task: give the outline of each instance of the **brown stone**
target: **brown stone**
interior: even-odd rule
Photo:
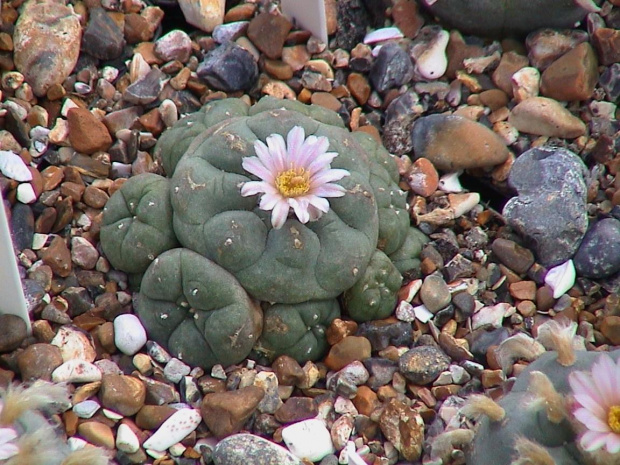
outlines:
[[[324,107],[333,111],[338,111],[341,106],[341,102],[335,97],[331,94],[327,92],[314,92],[311,97],[311,103],[317,105]]]
[[[357,323],[351,320],[344,320],[337,318],[332,321],[330,325],[327,329],[326,334],[327,342],[331,345],[335,344],[343,339],[348,336],[353,335],[356,333],[358,327]]]
[[[367,102],[371,92],[371,88],[366,77],[359,73],[352,72],[347,79],[347,86],[351,94],[356,100],[360,105],[365,105]]]
[[[42,171],[41,174],[43,181],[43,191],[49,191],[55,188],[62,182],[64,175],[64,171],[60,167],[51,165],[53,166],[49,166]]]
[[[34,379],[39,379],[47,381],[51,381],[51,373],[59,366],[63,363],[63,359],[60,349],[53,345],[45,343],[37,343],[29,346],[23,351],[18,354],[17,361],[22,380],[26,381]]]
[[[485,389],[500,386],[506,379],[504,372],[500,369],[492,370],[486,369],[481,373],[481,378],[482,384]]]
[[[68,113],[67,119],[69,126],[69,140],[75,150],[85,154],[91,154],[100,151],[106,151],[112,143],[112,139],[105,125],[99,120],[88,110],[84,108],[73,108]]]
[[[364,337],[350,336],[332,346],[325,360],[326,366],[331,370],[337,371],[343,368],[351,362],[364,360],[370,357],[372,348],[369,340]]]
[[[71,182],[70,181],[66,181],[61,184],[60,191],[61,195],[65,197],[70,197],[73,201],[75,203],[80,201],[85,188],[83,184]]]
[[[285,17],[281,15],[264,12],[259,14],[250,21],[247,32],[247,37],[253,42],[255,46],[269,58],[276,59],[282,57],[282,51],[285,40],[292,27],[292,25]]]
[[[109,449],[114,449],[115,443],[114,433],[110,427],[97,421],[87,421],[78,425],[78,433],[86,440],[92,444]]]
[[[425,158],[418,158],[412,165],[407,176],[407,183],[413,192],[424,197],[428,197],[436,191],[439,183],[439,176],[437,171],[431,162]]]
[[[305,397],[289,397],[283,405],[276,410],[274,415],[276,420],[281,423],[292,423],[315,417],[318,411],[316,403],[313,398]]]
[[[402,402],[396,399],[392,399],[383,411],[379,420],[379,425],[382,431],[385,436],[403,456],[406,460],[414,462],[420,458],[424,439],[424,422],[419,413],[409,406]]]
[[[609,28],[598,28],[593,32],[592,39],[593,43],[598,53],[598,57],[601,64],[607,66],[620,62],[620,30]]]
[[[153,38],[153,33],[149,26],[149,21],[141,15],[136,13],[130,13],[125,15],[124,26],[124,35],[128,44],[135,44],[148,41]]]
[[[576,101],[587,100],[592,94],[599,77],[597,60],[596,55],[591,45],[587,42],[580,44],[555,61],[543,72],[541,82],[541,95],[562,101]]]
[[[479,94],[480,102],[491,109],[491,111],[495,111],[507,105],[509,101],[509,99],[505,92],[499,89],[491,89],[482,92]]]
[[[68,277],[72,270],[71,255],[64,239],[60,236],[55,236],[49,247],[46,248],[41,251],[41,258],[45,264],[51,267],[51,268],[56,275],[62,277]]]
[[[265,59],[263,64],[263,68],[268,74],[277,79],[285,81],[291,79],[293,76],[293,70],[290,65],[280,60]]]
[[[229,9],[226,13],[224,17],[224,23],[234,22],[239,21],[252,19],[256,10],[257,6],[256,4],[248,3],[242,3],[244,4],[237,5]]]
[[[7,313],[5,314],[0,314],[0,328],[3,328],[0,332],[0,353],[9,352],[19,347],[28,334],[27,333],[27,325],[23,318],[13,314]]]
[[[415,38],[424,23],[424,19],[420,13],[418,5],[415,0],[396,0],[393,5],[392,10],[392,17],[395,24],[406,37],[411,38]]]
[[[201,414],[205,423],[214,435],[221,438],[235,433],[241,430],[246,422],[256,409],[259,403],[264,396],[264,390],[256,386],[249,386],[238,390],[209,394],[204,397],[201,407]]]
[[[519,300],[534,300],[536,296],[537,284],[533,281],[519,281],[509,285],[509,291],[512,297]]]
[[[519,70],[529,65],[528,58],[515,52],[511,51],[503,54],[498,66],[492,75],[492,79],[495,85],[502,90],[509,96],[512,97],[513,93],[512,79],[512,75]]]
[[[100,209],[104,207],[107,202],[109,198],[108,194],[104,191],[96,187],[88,186],[85,190],[83,194],[83,200],[85,204],[93,208]]]
[[[586,134],[586,126],[584,122],[555,100],[544,97],[531,97],[521,102],[513,108],[507,121],[521,132],[550,137],[556,137],[572,139]]]
[[[310,54],[309,54],[305,45],[294,45],[296,46],[284,47],[282,50],[282,61],[290,66],[293,72],[303,69],[305,65],[310,58]]]
[[[286,386],[294,386],[303,381],[304,377],[304,373],[302,368],[296,360],[287,355],[282,355],[276,358],[272,364],[272,368],[274,371],[278,380],[279,385]]]
[[[143,406],[145,402],[146,390],[144,383],[139,379],[132,376],[112,374],[104,374],[102,378],[102,383],[99,395],[101,402],[104,407],[119,413],[125,416],[130,416],[136,414]]]
[[[358,390],[355,396],[352,401],[358,412],[362,415],[370,416],[375,409],[380,405],[377,394],[370,388],[367,386],[363,385],[359,386]]]
[[[609,315],[604,318],[600,328],[601,333],[609,340],[611,344],[615,346],[620,345],[620,316]]]
[[[481,46],[475,45],[468,45],[460,33],[453,29],[450,33],[450,38],[446,49],[446,53],[448,60],[448,64],[445,75],[451,79],[455,77],[457,71],[464,69],[463,59],[480,57],[484,55],[484,50]]]
[[[140,428],[147,430],[154,430],[160,427],[171,415],[177,411],[177,410],[167,405],[144,405],[137,413],[135,421]]]

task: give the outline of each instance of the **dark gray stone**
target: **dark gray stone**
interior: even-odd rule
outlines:
[[[373,390],[377,389],[381,386],[389,384],[392,380],[393,375],[398,369],[398,365],[394,362],[385,358],[371,357],[363,361],[364,365],[369,372],[370,378],[366,384]]]
[[[574,0],[505,0],[501,1],[493,0],[438,0],[428,9],[436,16],[449,25],[458,29],[464,33],[496,37],[510,35],[523,35],[529,32],[543,27],[556,28],[573,28],[575,23],[583,20],[587,16],[587,11],[579,7]],[[429,0],[422,0],[421,5],[428,5]]]
[[[338,3],[338,11],[337,15],[338,25],[335,40],[337,48],[341,48],[350,51],[356,45],[363,40],[366,33],[367,28],[370,19],[367,11],[361,0],[340,0]]]
[[[390,42],[382,46],[371,68],[369,77],[371,82],[376,90],[382,93],[392,88],[398,87],[406,83],[412,79],[414,72],[414,67],[408,53],[404,50],[396,42]]]
[[[577,274],[581,276],[595,279],[608,277],[620,270],[620,221],[613,218],[607,218],[599,221],[592,226],[587,232],[577,252],[574,257],[574,263]]]
[[[444,370],[448,369],[450,362],[449,357],[437,346],[421,346],[411,349],[402,355],[399,360],[399,369],[402,375],[409,380],[419,385],[424,385],[432,383]]]
[[[233,92],[241,90],[248,90],[254,86],[258,77],[258,67],[251,53],[233,42],[227,42],[208,53],[197,69],[197,73],[200,78],[206,81],[208,85],[215,89],[227,92]]]
[[[361,323],[358,328],[356,335],[365,337],[370,341],[373,351],[383,350],[390,345],[398,346],[409,345],[412,340],[412,325],[404,322],[395,322],[371,321],[369,322]]]
[[[217,444],[213,452],[213,460],[215,465],[300,465],[303,463],[284,448],[266,439],[250,434],[235,434],[224,439]]]
[[[159,95],[162,90],[166,76],[163,72],[156,68],[153,68],[147,73],[145,77],[128,86],[123,93],[123,99],[124,101],[138,105],[145,105],[158,99]]]
[[[414,92],[410,90],[395,98],[388,106],[385,113],[385,122],[383,128],[382,140],[389,152],[396,155],[401,155],[409,153],[413,148],[413,144],[411,131],[415,120],[420,114],[422,110],[418,95]]]
[[[546,266],[554,266],[572,258],[585,234],[588,224],[586,205],[588,172],[585,165],[577,155],[564,148],[541,147],[530,149],[517,158],[511,169],[508,181],[510,186],[517,191],[519,196],[511,198],[504,207],[503,214],[510,226],[524,238],[526,242],[535,252],[540,263]]]
[[[34,216],[31,206],[18,202],[12,207],[11,220],[11,226],[13,243],[15,248],[19,251],[32,247],[34,231]]]
[[[86,29],[83,34],[81,48],[83,51],[96,58],[103,60],[114,60],[120,56],[126,43],[124,37],[124,33],[103,8],[94,8],[89,11],[89,20]]]
[[[608,101],[616,103],[620,97],[620,63],[615,63],[610,66],[606,68],[599,78],[599,83],[605,91]]]

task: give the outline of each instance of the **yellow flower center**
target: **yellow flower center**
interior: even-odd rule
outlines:
[[[286,197],[297,197],[306,194],[310,188],[310,174],[303,168],[293,168],[282,172],[276,177],[275,183],[277,188],[282,195]]]
[[[609,408],[607,421],[609,426],[614,433],[620,434],[620,405],[615,405]]]

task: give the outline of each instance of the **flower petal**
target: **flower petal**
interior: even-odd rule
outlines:
[[[574,394],[584,394],[589,396],[598,404],[602,406],[604,402],[602,397],[591,377],[588,373],[580,371],[574,372],[569,375],[569,383]]]
[[[286,200],[280,195],[272,193],[265,193],[261,198],[259,205],[259,208],[266,211],[272,210],[278,202],[282,202]]]
[[[277,203],[276,204],[273,209],[271,219],[272,225],[274,229],[280,229],[285,223],[288,216],[289,208],[289,204],[284,200]]]
[[[601,448],[605,445],[608,433],[603,433],[592,431],[587,431],[581,436],[580,442],[585,451],[591,452]]]
[[[262,181],[248,181],[243,184],[241,188],[241,196],[246,197],[266,192],[266,188],[270,185]]]
[[[610,428],[606,421],[598,417],[588,410],[584,408],[579,408],[573,413],[574,417],[586,426],[590,430],[598,432],[609,432]]]
[[[588,410],[593,414],[599,418],[605,418],[606,410],[602,406],[592,399],[592,397],[586,394],[574,394],[575,398],[580,405]]]
[[[309,170],[311,176],[320,171],[326,169],[330,169],[330,165],[334,158],[338,156],[338,152],[325,152],[317,157],[309,163],[308,168],[308,172]]]
[[[13,440],[17,438],[17,433],[14,428],[8,427],[2,427],[4,428],[0,428],[0,444],[3,444]]]
[[[609,453],[614,454],[620,452],[620,435],[611,433],[607,435],[606,442],[606,448]]]
[[[311,162],[327,151],[329,147],[329,140],[323,136],[315,137],[317,136],[309,136],[304,143],[298,157],[294,160],[297,165],[295,166],[304,167],[308,167]]]
[[[308,196],[309,201],[310,205],[311,205],[321,212],[325,213],[330,210],[329,209],[329,203],[325,198],[314,195],[310,196]]]
[[[305,132],[303,128],[299,126],[296,126],[291,129],[287,135],[287,151],[290,158],[296,158],[303,146],[305,138]]]
[[[328,183],[318,187],[312,190],[312,193],[317,196],[324,197],[340,197],[344,196],[346,192],[346,188],[337,184]]]
[[[272,134],[266,138],[267,145],[269,149],[272,159],[275,163],[275,172],[281,172],[289,169],[288,159],[285,142],[283,137],[279,134]]]
[[[337,181],[345,177],[350,175],[349,171],[342,169],[328,169],[330,170],[323,171],[317,174],[311,178],[311,189],[318,187],[323,184],[330,182]]]
[[[310,217],[310,221],[315,221],[319,219],[323,214],[323,212],[316,208],[314,205],[310,204],[308,208],[309,213]]]
[[[305,224],[309,221],[310,217],[308,210],[308,201],[301,198],[297,199],[298,198],[289,198],[288,203],[293,209],[295,214],[300,222]]]
[[[245,157],[242,162],[242,167],[248,172],[257,176],[263,180],[268,182],[272,184],[275,182],[275,177],[273,173],[262,163],[258,157]]]
[[[7,443],[0,446],[0,460],[5,460],[10,458],[14,456],[19,453],[19,447],[16,445],[11,443]]]
[[[276,172],[276,164],[270,152],[268,147],[262,141],[258,140],[254,142],[254,146],[255,152],[257,156],[263,165],[269,170],[274,173]]]
[[[592,376],[596,383],[595,383],[601,395],[603,403],[602,405],[607,408],[614,404],[612,400],[615,396],[614,392],[615,388],[615,371],[617,367],[611,358],[606,354],[601,354],[598,360],[592,365]]]

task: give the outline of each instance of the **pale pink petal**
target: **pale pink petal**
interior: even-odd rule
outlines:
[[[590,430],[600,432],[609,432],[610,428],[605,419],[601,419],[588,410],[584,408],[577,408],[574,413],[574,417],[586,426]]]
[[[265,193],[261,198],[259,205],[259,208],[266,211],[272,210],[278,202],[286,201],[279,193]]]
[[[320,171],[324,169],[329,169],[330,165],[334,158],[338,156],[338,153],[334,152],[327,152],[320,155],[310,162],[308,166],[308,170],[311,176]]]
[[[2,427],[4,428],[0,428],[0,444],[9,442],[17,438],[17,433],[14,428],[8,427]]]
[[[270,185],[262,181],[248,181],[243,184],[241,188],[241,195],[244,197],[250,196],[265,192]]]
[[[294,161],[299,166],[306,166],[327,150],[329,146],[329,142],[327,138],[323,136],[319,137],[313,136],[309,136],[306,140],[298,155]]]
[[[308,222],[310,218],[308,210],[308,202],[300,198],[290,198],[288,201],[289,205],[293,208],[295,214],[300,222],[304,224]]]
[[[315,221],[319,219],[323,214],[323,212],[319,210],[311,204],[308,208],[309,213],[310,217],[310,221]]]
[[[600,358],[592,365],[592,378],[597,381],[595,384],[601,395],[604,407],[608,407],[612,405],[611,403],[614,396],[615,373],[616,365],[607,354],[601,354]]]
[[[272,213],[271,219],[272,225],[274,229],[279,229],[283,226],[287,219],[289,210],[289,206],[288,202],[284,201],[279,201],[274,207]]]
[[[604,418],[606,414],[606,410],[599,404],[590,396],[586,394],[574,394],[575,398],[580,405],[585,408],[591,412],[596,416],[600,418]]]
[[[620,452],[620,435],[611,433],[607,435],[606,442],[606,448],[609,453],[614,454]]]
[[[607,437],[609,433],[604,433],[592,431],[587,431],[581,436],[580,442],[584,450],[591,452],[592,451],[599,449],[605,445]]]
[[[275,178],[271,171],[265,167],[258,157],[245,157],[242,162],[242,167],[248,172],[257,176],[263,180],[273,184]]]
[[[17,445],[10,443],[7,443],[0,445],[0,460],[5,460],[10,458],[14,456],[19,453],[19,449]]]
[[[348,171],[343,169],[331,169],[316,174],[316,175],[311,178],[311,189],[318,187],[323,184],[330,182],[337,181],[351,174]]]
[[[572,372],[569,376],[569,383],[574,393],[578,393],[588,395],[598,404],[602,406],[604,402],[590,375],[584,372],[579,371],[577,372]]]
[[[325,184],[312,190],[312,193],[317,196],[324,197],[341,197],[345,195],[346,191],[344,187],[337,184]]]
[[[296,126],[291,129],[287,135],[287,150],[290,158],[296,158],[298,154],[302,148],[304,142],[305,136],[305,132],[303,128],[299,126]]]
[[[269,150],[275,163],[275,167],[277,172],[281,172],[290,169],[290,163],[287,162],[287,154],[285,142],[283,137],[279,134],[273,134],[268,136],[266,140]]]
[[[315,208],[324,213],[326,213],[329,209],[329,203],[325,198],[314,195],[310,195],[312,196],[308,196],[310,205],[314,206]]]
[[[273,159],[272,155],[269,151],[269,148],[262,141],[258,140],[254,142],[254,148],[257,156],[263,165],[269,170],[274,173],[277,172],[277,167],[275,162]]]

